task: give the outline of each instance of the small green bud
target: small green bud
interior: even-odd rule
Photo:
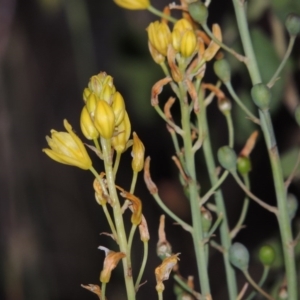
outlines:
[[[266,266],[271,266],[273,263],[276,257],[276,255],[275,251],[273,247],[268,245],[265,245],[261,247],[259,251],[259,258],[262,264]]]
[[[189,4],[188,5],[188,10],[191,16],[194,20],[200,24],[206,23],[208,16],[208,10],[206,6],[200,1],[196,1]]]
[[[239,156],[237,160],[237,169],[241,175],[245,175],[249,173],[251,171],[252,167],[251,162],[249,158],[250,157],[240,156]]]
[[[285,23],[286,28],[290,35],[291,36],[296,36],[299,34],[300,30],[300,17],[299,15],[294,13],[290,13],[287,17]]]
[[[203,207],[201,207],[201,216],[202,230],[207,233],[211,227],[212,221],[212,216],[209,210],[208,210]]]
[[[292,220],[294,218],[298,208],[298,201],[296,197],[292,194],[288,194],[287,197],[287,204],[288,212],[290,220]]]
[[[259,83],[259,84],[254,85],[251,90],[251,95],[254,102],[261,110],[267,110],[271,101],[271,92],[269,88],[264,84],[263,83]]]
[[[216,60],[213,66],[215,74],[225,83],[229,82],[231,79],[231,71],[230,66],[227,60],[226,59]]]
[[[297,107],[295,111],[295,118],[298,125],[300,126],[300,105],[298,106]]]
[[[227,170],[231,171],[236,169],[237,157],[234,151],[231,147],[227,146],[220,147],[217,153],[218,159],[222,167]]]
[[[243,271],[245,271],[248,269],[249,261],[249,253],[247,249],[243,244],[237,242],[233,244],[232,244],[229,250],[229,257],[230,261],[234,266]]]
[[[231,109],[232,109],[232,105],[230,100],[227,98],[219,98],[218,101],[218,107],[221,112],[225,115],[229,113],[230,113]]]

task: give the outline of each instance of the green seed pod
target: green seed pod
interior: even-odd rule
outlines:
[[[290,13],[287,17],[285,23],[286,28],[290,35],[291,36],[296,36],[299,34],[300,30],[300,17],[299,15],[294,13]]]
[[[231,147],[227,146],[222,146],[224,147],[219,148],[218,153],[217,152],[218,159],[222,167],[227,170],[232,171],[236,169],[237,159],[237,157],[234,151]]]
[[[240,156],[239,156],[237,160],[237,169],[241,175],[245,175],[249,173],[251,171],[252,167],[251,162],[249,158],[250,157]]]
[[[231,71],[230,66],[227,60],[226,59],[216,60],[213,66],[215,74],[225,83],[230,82],[231,78]]]
[[[254,85],[251,90],[251,95],[254,102],[261,110],[268,110],[270,102],[271,102],[271,92],[269,88],[264,84],[263,83],[259,83],[259,84]]]
[[[295,118],[298,125],[300,126],[300,105],[296,108],[295,113]]]
[[[243,271],[245,271],[248,269],[249,261],[249,253],[247,249],[243,244],[237,242],[233,244],[232,244],[229,250],[229,257],[230,261],[234,266]]]
[[[273,247],[268,245],[265,245],[261,247],[259,251],[259,258],[262,264],[266,266],[271,266],[273,263],[276,257],[276,255],[275,251]]]
[[[167,241],[163,241],[165,242],[160,242],[157,244],[156,251],[158,257],[162,260],[163,260],[168,257],[172,255],[172,248],[171,244]]]
[[[287,204],[288,212],[290,220],[292,220],[294,218],[298,208],[298,201],[296,197],[292,194],[288,194],[287,197]]]
[[[208,16],[208,10],[206,6],[200,1],[196,1],[189,4],[188,5],[188,10],[191,16],[194,20],[200,24],[205,24],[207,20]]]

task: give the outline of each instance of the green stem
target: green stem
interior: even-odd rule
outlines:
[[[157,204],[161,207],[163,211],[167,214],[176,222],[180,225],[186,230],[192,233],[193,229],[191,226],[182,220],[167,207],[163,202],[158,194],[156,193],[157,194],[152,194],[153,198],[156,200]]]
[[[175,274],[173,277],[176,282],[186,291],[192,295],[198,300],[202,300],[203,298],[200,293],[199,293],[195,291],[190,287],[188,285],[180,276]]]
[[[128,253],[131,253],[132,244],[135,231],[136,231],[137,226],[138,225],[132,224],[128,240]]]
[[[143,259],[142,262],[137,279],[135,285],[135,290],[138,291],[141,280],[144,272],[148,256],[148,241],[144,241],[143,243],[144,249]]]
[[[215,43],[228,52],[237,58],[238,60],[242,61],[246,60],[244,59],[246,58],[239,54],[234,50],[223,43],[214,36],[210,29],[205,22],[204,24],[203,22],[202,27],[206,33]]]
[[[111,148],[110,141],[103,138],[101,138],[101,144],[103,152],[105,170],[106,174],[106,178],[110,197],[111,197],[114,216],[118,238],[119,245],[120,251],[126,254],[126,257],[122,258],[124,276],[127,294],[128,299],[135,300],[135,292],[132,275],[130,253],[128,253],[127,240],[125,231],[123,218],[117,192],[116,190],[112,164],[111,153]]]
[[[233,148],[234,144],[234,128],[232,120],[232,117],[230,111],[224,114],[226,119],[228,130],[229,139],[228,143],[229,147]]]
[[[201,216],[199,208],[199,199],[194,156],[194,152],[192,148],[191,132],[190,121],[190,114],[189,105],[186,99],[186,92],[184,88],[182,83],[179,83],[180,93],[181,120],[182,126],[184,133],[183,132],[184,153],[186,165],[186,172],[190,179],[188,183],[190,203],[192,218],[193,229],[192,234],[196,258],[198,272],[201,289],[202,294],[206,297],[210,298],[210,288],[206,257],[205,252],[205,246],[203,242],[204,238],[202,227]]]
[[[137,182],[138,172],[135,172],[134,170],[133,175],[130,188],[130,193],[133,194],[134,194],[135,187]]]
[[[246,270],[244,270],[243,273],[248,281],[253,287],[254,288],[261,294],[266,298],[270,300],[274,300],[274,298],[268,294],[263,290],[260,287],[251,277],[248,271]]]
[[[262,200],[253,194],[242,181],[239,177],[235,171],[231,171],[231,174],[234,178],[237,183],[241,188],[249,197],[250,198],[262,207],[278,216],[278,210],[277,208],[266,203]]]
[[[230,300],[236,300],[237,296],[237,286],[235,272],[229,260],[229,255],[228,251],[231,245],[231,239],[229,233],[229,229],[225,206],[222,191],[219,189],[215,191],[215,198],[217,209],[218,214],[223,213],[223,220],[220,226],[220,230],[222,247],[222,251],[226,274],[226,278],[227,282],[229,297]],[[211,184],[214,186],[218,183],[219,179],[216,173],[216,167],[214,159],[209,135],[209,131],[206,114],[206,108],[203,102],[202,95],[199,95],[201,116],[201,123],[198,125],[202,127],[204,137],[203,146],[204,156],[208,171]]]
[[[225,84],[230,94],[234,100],[239,106],[253,122],[259,125],[260,123],[259,119],[253,114],[251,113],[247,107],[243,104],[241,100],[238,96],[234,90],[230,81],[226,83]]]
[[[278,78],[278,76],[286,64],[287,61],[290,55],[293,48],[295,42],[296,36],[290,36],[289,44],[283,59],[282,60],[276,71],[272,77],[267,85],[270,89],[272,87]]]
[[[270,267],[268,266],[264,266],[263,273],[261,278],[258,284],[259,287],[262,287],[265,281],[266,280],[269,273]],[[256,293],[254,290],[246,299],[247,300],[251,300],[254,296],[255,298]]]
[[[233,229],[231,231],[231,238],[233,239],[235,237],[242,227],[248,210],[249,204],[249,198],[246,196],[244,200],[240,217],[237,223]],[[250,190],[250,185],[249,176],[248,174],[244,174],[243,177],[244,182],[247,189]]]
[[[94,145],[95,143],[96,148],[100,153],[101,151],[101,149],[97,138],[95,138],[94,140],[93,138]]]
[[[176,23],[177,21],[177,19],[165,14],[161,11],[157,9],[150,5],[147,9],[152,13],[155,15],[165,19],[173,23]]]
[[[158,291],[158,300],[163,300],[163,292],[162,291]]]
[[[118,169],[120,161],[121,155],[122,153],[121,152],[117,152],[116,154],[116,158],[114,164],[113,170],[114,178],[116,178],[116,176]]]
[[[118,244],[118,236],[114,225],[106,205],[105,203],[104,205],[102,205],[103,210],[105,214],[107,220],[109,224],[111,230],[113,234],[115,240]]]
[[[106,283],[103,283],[102,281],[101,288],[101,300],[105,300],[106,298],[105,299],[106,287]]]
[[[286,271],[288,292],[289,299],[294,300],[298,299],[297,284],[297,277],[295,259],[293,241],[293,239],[287,206],[286,196],[280,159],[273,130],[273,126],[270,117],[269,112],[265,112],[259,111],[260,119],[263,132],[266,143],[271,164],[274,184],[278,208],[278,219],[281,237]],[[247,59],[247,66],[253,85],[261,83],[261,78],[251,40],[245,10],[245,1],[233,0],[234,9],[243,46]]]
[[[208,233],[207,236],[208,240],[210,238],[219,226],[220,224],[223,219],[223,214],[220,214],[212,227]]]

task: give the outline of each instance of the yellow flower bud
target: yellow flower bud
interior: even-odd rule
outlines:
[[[133,133],[133,137],[132,156],[133,156],[132,163],[132,168],[134,172],[139,172],[143,169],[144,163],[144,159],[145,149],[143,144],[134,131]]]
[[[110,105],[111,105],[112,101],[112,96],[113,96],[115,92],[115,88],[108,85],[103,85],[103,87],[99,95],[99,99],[104,100]]]
[[[113,82],[113,78],[109,75],[108,75],[104,72],[102,72],[97,75],[92,76],[88,84],[88,89],[92,92],[96,94],[96,96],[100,98],[101,100],[101,94],[106,85],[110,87],[110,90],[112,95],[115,91],[115,88]]]
[[[182,33],[186,31],[187,30],[193,30],[193,27],[191,23],[187,20],[183,18],[179,20],[175,23],[173,30],[179,30],[180,33]]]
[[[117,133],[116,135],[112,137],[111,142],[112,146],[117,152],[121,153],[125,151],[127,142],[130,136],[131,130],[131,124],[127,113],[125,110],[125,115],[122,122],[120,124],[117,128]]]
[[[119,92],[115,92],[114,96],[113,97],[112,107],[115,117],[115,126],[117,126],[123,121],[125,113],[125,104],[124,100],[122,96]]]
[[[87,110],[90,115],[93,121],[94,117],[94,116],[98,100],[97,96],[93,93],[91,93],[88,97],[86,102],[86,106]]]
[[[85,137],[90,140],[93,140],[99,137],[99,133],[95,127],[92,120],[90,115],[86,107],[87,106],[84,106],[81,113],[80,120],[80,124],[82,132]]]
[[[84,102],[86,102],[88,98],[91,93],[91,90],[87,88],[85,88],[83,92],[83,98]]]
[[[172,32],[172,45],[174,49],[178,52],[180,50],[180,46],[182,34],[181,33],[178,29],[174,29]]]
[[[98,100],[96,108],[94,118],[94,124],[100,134],[100,136],[106,139],[110,139],[113,136],[115,124],[115,117],[112,109],[107,102],[103,100]]]
[[[157,21],[151,23],[150,24],[147,28],[148,36],[148,38],[150,42],[157,51],[165,56],[167,55],[167,52],[168,46],[171,41],[171,33],[169,28],[167,24]]]
[[[155,62],[155,63],[160,64],[164,62],[165,60],[165,56],[164,56],[155,49],[152,44],[148,41],[148,46],[150,53],[152,57]]]
[[[110,250],[105,247],[101,246],[99,246],[98,249],[105,251],[106,255],[105,259],[104,260],[103,270],[101,272],[100,277],[100,281],[103,283],[108,283],[110,279],[112,270],[115,269],[119,261],[126,256],[125,253],[121,252],[115,252]]]
[[[148,0],[114,0],[115,3],[121,7],[132,10],[140,10],[147,9],[150,5],[150,1]]]
[[[64,164],[75,166],[85,170],[89,170],[92,166],[92,162],[88,154],[84,145],[78,136],[73,132],[70,124],[64,119],[64,126],[67,132],[58,132],[54,130],[51,130],[51,138],[47,136],[46,137],[48,144],[51,149],[42,149],[49,157],[58,162]]]
[[[180,53],[181,53],[183,57],[187,57],[191,56],[194,52],[196,48],[197,44],[197,39],[195,33],[191,30],[187,30],[183,35],[181,40],[180,47]]]

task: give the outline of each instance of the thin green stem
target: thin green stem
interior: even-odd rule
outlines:
[[[93,140],[93,141],[97,150],[100,152],[101,152],[101,150],[98,139],[96,138],[94,139]]]
[[[209,199],[216,191],[225,180],[227,177],[229,173],[229,171],[225,171],[220,178],[218,178],[214,185],[211,187],[209,191],[207,191],[205,195],[201,197],[200,206],[200,207],[206,203]]]
[[[237,183],[241,188],[249,197],[250,198],[258,204],[267,210],[275,214],[276,215],[278,215],[278,210],[277,208],[266,203],[262,200],[253,194],[241,180],[236,172],[231,171],[231,174],[234,178]]]
[[[272,87],[278,78],[278,76],[281,72],[286,64],[287,61],[290,55],[293,48],[295,42],[296,36],[290,36],[289,44],[287,48],[286,52],[281,62],[276,71],[268,83],[267,85],[270,89]]]
[[[163,292],[162,291],[158,291],[158,300],[163,300]]]
[[[239,60],[243,62],[244,60],[245,62],[245,57],[238,53],[234,50],[223,43],[214,36],[210,29],[205,22],[204,24],[203,22],[202,27],[208,36],[218,45],[223,49],[225,50],[234,56]]]
[[[130,193],[133,194],[134,194],[134,192],[136,185],[138,176],[138,172],[135,172],[134,170],[133,175],[130,188]]]
[[[269,273],[270,267],[264,265],[263,273],[260,280],[258,284],[259,287],[262,287],[265,281],[266,280]],[[256,293],[254,290],[245,300],[251,300],[254,296],[255,298]]]
[[[150,5],[147,9],[152,13],[155,15],[165,19],[173,23],[176,23],[177,21],[177,19],[165,14],[161,11],[157,9]]]
[[[120,152],[116,152],[116,158],[114,164],[113,170],[114,178],[116,178],[116,176],[118,169],[120,161],[120,160],[122,153]]]
[[[201,216],[199,208],[199,202],[198,187],[197,183],[195,166],[194,153],[192,147],[189,105],[187,101],[186,91],[185,90],[182,83],[179,83],[180,96],[181,118],[181,122],[184,133],[183,136],[184,149],[184,153],[186,165],[186,171],[189,178],[188,186],[189,192],[190,204],[192,219],[193,229],[192,234],[196,258],[198,272],[200,283],[201,291],[204,297],[211,297],[210,292],[210,287],[208,274],[206,257],[205,252],[205,246],[203,242],[204,238],[202,227]]]
[[[138,225],[132,224],[128,240],[128,253],[131,253],[132,244],[135,231],[136,231],[137,226]]]
[[[101,288],[101,300],[105,300],[106,298],[105,299],[106,287],[106,283],[103,283],[102,281]]]
[[[263,290],[261,288],[252,278],[247,270],[244,270],[243,273],[246,278],[248,281],[253,287],[255,289],[266,298],[270,300],[274,300],[274,298],[268,294]]]
[[[190,287],[188,285],[179,275],[175,274],[176,275],[173,275],[174,280],[186,291],[192,295],[198,300],[202,300],[203,298],[200,293],[197,292]]]
[[[144,250],[142,262],[137,279],[135,285],[135,290],[138,291],[140,284],[145,268],[148,256],[148,241],[145,241],[143,242]]]
[[[118,244],[118,237],[114,224],[112,220],[106,204],[105,204],[103,205],[102,206],[103,210],[105,214],[107,220],[109,224],[111,230],[113,234],[114,238]]]
[[[229,260],[229,255],[228,251],[231,245],[231,239],[229,233],[229,229],[226,211],[223,195],[221,190],[217,189],[214,195],[218,214],[223,213],[223,220],[220,226],[220,230],[222,247],[222,251],[225,268],[228,291],[230,300],[236,300],[237,296],[237,286],[235,272]],[[206,108],[204,104],[202,95],[199,95],[201,118],[200,117],[201,122],[197,125],[202,127],[204,137],[203,144],[203,148],[204,156],[208,171],[211,184],[214,186],[218,184],[219,179],[216,173],[216,165],[214,159],[211,145],[206,113]]]
[[[193,229],[192,227],[181,219],[168,208],[163,202],[158,194],[156,193],[157,194],[152,194],[153,198],[155,199],[157,203],[167,215],[168,215],[176,222],[180,225],[186,230],[192,233]]]
[[[232,86],[231,82],[229,81],[230,82],[226,82],[225,85],[227,88],[230,94],[234,100],[239,106],[253,122],[259,125],[260,123],[259,119],[243,104],[241,100],[236,93]]]
[[[259,114],[262,128],[267,147],[271,165],[276,196],[278,208],[278,219],[282,243],[287,278],[288,296],[290,300],[298,300],[297,282],[297,278],[293,240],[293,239],[287,206],[286,196],[280,159],[274,134],[273,127],[269,113],[270,112],[263,112],[259,110]],[[239,31],[245,53],[247,57],[247,61],[246,65],[248,69],[251,79],[253,85],[261,83],[261,78],[258,66],[252,44],[245,9],[245,1],[237,0],[233,0],[233,3]]]
[[[131,260],[130,253],[128,253],[127,240],[125,231],[123,218],[117,192],[116,189],[114,176],[113,171],[111,155],[111,147],[110,140],[105,139],[101,137],[101,144],[103,152],[105,170],[106,174],[106,178],[113,209],[115,223],[118,236],[120,251],[127,255],[122,259],[124,275],[125,282],[128,300],[129,299],[135,300],[135,292],[132,275],[131,266]]]
[[[210,238],[219,226],[223,219],[223,215],[221,212],[218,217],[214,224],[208,233],[207,236],[208,240]]]
[[[228,130],[229,139],[228,143],[229,147],[233,148],[234,144],[234,128],[232,118],[230,111],[224,114],[226,119]]]
[[[241,214],[237,223],[233,229],[232,229],[230,234],[232,239],[235,237],[242,227],[245,220],[249,205],[249,198],[246,196],[243,203]],[[248,174],[244,174],[243,177],[244,182],[247,189],[250,190],[250,183],[249,176]]]

